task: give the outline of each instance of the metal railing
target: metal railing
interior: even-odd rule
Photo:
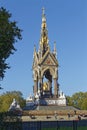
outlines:
[[[8,122],[10,121],[6,122],[2,122],[2,124],[0,121],[0,130],[87,130],[87,120],[83,120],[77,121],[76,120],[72,121],[33,121],[23,122],[19,120],[15,122]]]

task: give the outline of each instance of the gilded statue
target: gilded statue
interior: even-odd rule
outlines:
[[[43,90],[45,91],[49,91],[49,87],[47,82],[44,82],[43,85]]]

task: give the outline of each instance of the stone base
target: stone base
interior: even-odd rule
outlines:
[[[43,98],[45,99],[40,99],[39,102],[40,105],[52,105],[65,106],[67,105],[66,100],[66,98]]]
[[[27,100],[26,105],[26,106],[30,106],[37,105],[35,106],[39,105],[46,106],[53,105],[62,106],[66,106],[67,104],[66,98],[41,98],[39,99],[35,99],[34,101],[28,102]]]

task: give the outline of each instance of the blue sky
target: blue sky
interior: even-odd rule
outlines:
[[[60,66],[59,69],[59,79],[58,81],[60,85],[60,89],[67,95],[71,95],[79,91],[83,91],[83,92],[87,91],[87,0],[14,0],[16,1],[10,0],[0,0],[0,7],[2,6],[7,9],[11,14],[12,12],[12,20],[18,21],[17,25],[23,30],[22,34],[23,38],[22,41],[18,41],[15,45],[15,48],[18,50],[13,54],[15,55],[11,55],[7,61],[11,67],[11,69],[7,70],[5,76],[5,78],[0,83],[4,88],[4,89],[0,91],[0,94],[7,91],[20,90],[23,94],[24,98],[28,98],[27,97],[32,91],[33,82],[32,73],[33,52],[34,44],[36,44],[36,48],[38,49],[39,42],[40,36],[41,23],[42,7],[45,7],[45,11],[47,20],[47,24],[49,40],[49,43],[51,47],[51,50],[53,50],[53,44],[55,40],[56,42],[57,49],[58,55],[58,61]]]

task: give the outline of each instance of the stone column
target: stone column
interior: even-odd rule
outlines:
[[[33,89],[34,93],[34,97],[38,91],[38,81],[36,80],[34,80],[34,91]]]
[[[54,80],[54,97],[56,97],[57,99],[58,95],[58,85],[56,77]]]
[[[52,95],[52,82],[50,81],[48,81],[49,88],[50,94],[51,97]]]
[[[41,97],[43,94],[43,79],[41,77],[39,80],[39,86]]]

